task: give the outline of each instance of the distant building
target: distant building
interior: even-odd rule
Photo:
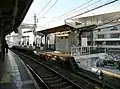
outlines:
[[[93,36],[94,34],[93,41],[98,45],[107,45],[116,46],[120,45],[120,25],[116,25],[114,26],[110,26],[109,28],[109,26],[106,28],[102,28],[101,30],[95,31],[94,32]]]
[[[15,33],[11,33],[11,34],[6,36],[6,39],[9,47],[16,46],[20,44],[21,39],[21,35]]]
[[[21,45],[27,46],[31,46],[29,45],[33,46],[34,38],[35,40],[34,35],[32,29],[22,29],[22,36],[21,41]]]
[[[89,45],[91,45],[92,40],[93,42],[93,44],[96,45],[119,45],[120,43],[120,19],[116,19],[120,17],[120,11],[116,12],[114,12],[102,14],[93,15],[89,16],[82,17],[74,19],[74,21],[70,23],[69,21],[69,24],[66,20],[66,24],[71,26],[80,30],[82,30],[84,31],[82,34],[81,38],[82,37],[83,38],[87,38],[88,44]],[[95,25],[99,27],[92,29],[90,29],[91,30],[95,30],[96,29],[96,31],[91,32],[86,31],[85,32],[84,29],[81,29],[81,28],[89,26],[93,26],[91,25]],[[114,20],[115,19],[117,20]],[[113,20],[115,21],[112,21]]]
[[[17,33],[12,32],[12,33],[6,36],[6,38],[8,42],[8,44],[10,47],[18,45],[25,46],[31,46],[29,45],[33,46],[34,38],[35,40],[33,32],[33,28],[32,24],[28,25],[30,24],[21,24],[18,28],[18,29]]]

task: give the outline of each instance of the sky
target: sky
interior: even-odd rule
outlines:
[[[56,4],[44,15],[43,15],[52,5],[52,4],[56,2],[56,0],[51,0],[51,1],[46,8],[42,11],[41,11],[43,8],[50,0],[34,0],[28,12],[23,21],[23,23],[32,24],[34,23],[34,19],[33,17],[35,13],[37,15],[37,19],[39,19],[37,25],[38,29],[41,30],[45,29],[46,28],[54,27],[59,25],[64,24],[64,20],[72,16],[74,16],[81,13],[91,9],[108,2],[112,1],[114,0],[58,0]],[[101,14],[111,12],[120,11],[120,0],[118,0],[118,1],[114,3],[104,7],[91,12],[87,13],[83,15],[80,16],[94,15],[97,14]],[[74,11],[69,13],[69,15],[65,16],[66,17],[55,19],[58,17],[72,10],[77,7],[80,6],[82,7]],[[85,4],[86,3],[88,4]],[[91,5],[92,4],[94,5]],[[84,6],[81,6],[82,5]],[[50,21],[52,22],[49,22]]]

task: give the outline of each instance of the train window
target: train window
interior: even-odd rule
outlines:
[[[63,39],[63,37],[60,38]]]

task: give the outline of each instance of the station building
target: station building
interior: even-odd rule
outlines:
[[[91,41],[93,41],[94,45],[103,45],[101,44],[110,45],[119,45],[120,43],[120,30],[119,32],[120,28],[120,23],[119,25],[120,19],[119,20],[120,14],[120,13],[118,10],[117,12],[113,12],[101,14],[91,15],[89,16],[81,17],[74,19],[74,21],[70,23],[69,21],[69,24],[66,20],[66,24],[67,24],[74,27],[75,28],[79,28],[80,31],[81,29],[81,27],[92,26],[92,25],[96,25],[97,27],[90,29],[88,29],[87,33],[84,29],[83,33],[80,35],[82,35],[81,37],[87,38],[88,44],[89,45],[91,45]],[[88,31],[92,30],[93,31],[89,32]]]
[[[67,20],[65,21],[65,25],[63,25],[51,28],[46,29],[33,33],[33,28],[31,27],[26,29],[29,29],[25,31],[23,27],[22,32],[20,35],[21,39],[20,44],[25,46],[29,46],[31,45],[33,46],[34,41],[36,45],[37,46],[41,47],[41,43],[42,44],[48,49],[53,49],[59,51],[66,52],[70,53],[71,51],[71,47],[78,47],[82,46],[87,47],[87,46],[104,45],[114,46],[117,45],[117,47],[120,43],[120,38],[119,40],[120,34],[120,30],[119,32],[120,26],[119,22],[120,20],[116,18],[120,17],[119,16],[120,12],[119,11],[117,12],[113,12],[109,13],[99,14],[87,16],[80,17],[73,20],[75,21],[71,22],[67,22]],[[115,19],[117,20],[114,20]],[[115,21],[112,21],[113,20]]]

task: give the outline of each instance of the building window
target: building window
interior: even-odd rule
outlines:
[[[111,33],[110,37],[111,35],[111,38],[120,38],[120,33]]]
[[[98,34],[98,38],[104,38],[104,34]]]
[[[98,23],[98,20],[95,21]]]
[[[28,33],[33,31],[26,31],[22,33]]]
[[[92,23],[92,18],[91,21]]]
[[[65,40],[66,39],[69,37],[65,36]]]
[[[119,29],[115,26],[110,30],[117,30]]]

